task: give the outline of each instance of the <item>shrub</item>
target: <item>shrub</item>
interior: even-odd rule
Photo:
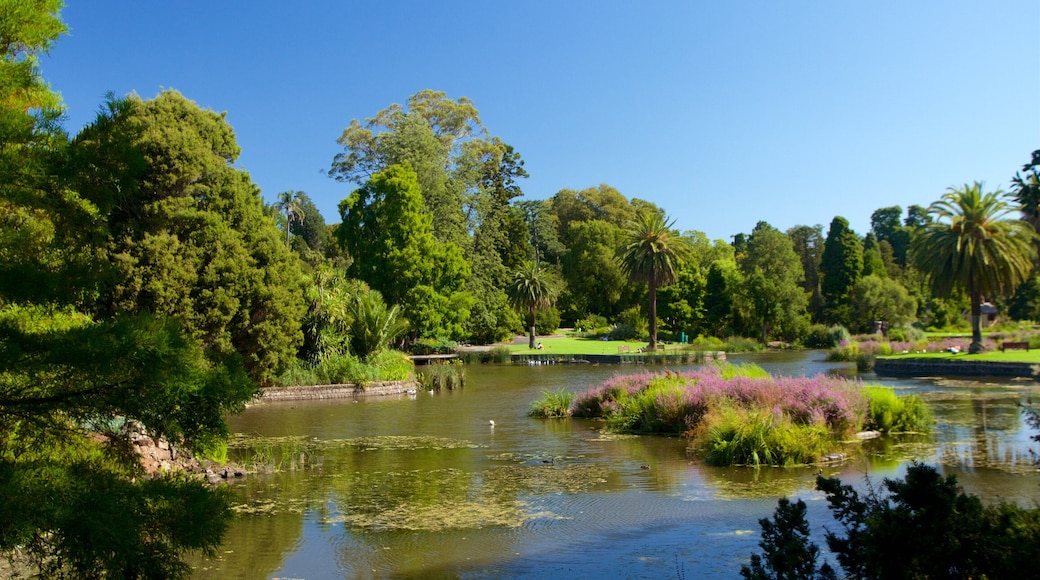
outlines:
[[[408,379],[414,374],[414,365],[410,359],[403,353],[399,351],[388,349],[384,349],[370,356],[367,362],[372,367],[377,380],[382,381],[403,381]]]
[[[797,425],[789,418],[763,410],[753,411],[726,406],[721,408],[696,445],[703,451],[707,464],[720,466],[735,465],[788,465],[810,463],[823,456],[834,443],[834,438],[820,425]]]
[[[536,333],[540,335],[549,335],[554,334],[560,325],[561,317],[558,309],[554,306],[545,309],[537,310],[535,317],[535,321]]]
[[[743,337],[730,337],[725,340],[724,351],[731,353],[756,352],[764,350],[765,346],[757,340]]]
[[[597,336],[601,334],[605,334],[609,329],[609,323],[605,317],[597,314],[589,314],[575,323],[576,329],[580,334],[586,337]]]
[[[508,347],[498,346],[487,350],[475,351],[464,351],[459,353],[459,358],[463,363],[470,364],[507,363],[511,361],[511,351]]]
[[[637,336],[637,332],[635,327],[626,323],[618,323],[610,330],[607,336],[611,340],[634,340]]]
[[[830,347],[837,347],[844,343],[848,343],[851,342],[852,338],[848,330],[844,326],[838,325],[833,325],[827,329],[830,340]]]
[[[812,324],[809,328],[807,333],[802,342],[803,346],[814,349],[822,349],[834,347],[829,329],[824,324]]]
[[[422,338],[414,342],[411,347],[411,353],[415,355],[452,354],[458,350],[458,343],[454,341],[444,338],[430,339],[432,338]]]
[[[826,360],[833,362],[853,362],[859,354],[859,347],[858,343],[852,342],[844,342],[827,352]]]
[[[563,389],[552,391],[546,389],[542,391],[542,397],[533,403],[528,412],[528,416],[544,418],[565,418],[571,416],[571,405],[574,398],[574,394]]]
[[[857,371],[861,373],[869,372],[873,371],[876,360],[876,355],[872,353],[860,353],[855,357]]]
[[[863,391],[869,406],[868,415],[865,427],[869,429],[886,432],[925,432],[930,431],[932,423],[932,415],[926,403],[920,396],[914,395],[899,397],[892,388],[872,385],[864,387]]]

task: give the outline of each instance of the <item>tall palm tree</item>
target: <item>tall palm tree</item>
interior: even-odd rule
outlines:
[[[633,281],[647,283],[649,291],[649,343],[647,350],[652,351],[657,348],[657,289],[674,283],[677,278],[677,267],[685,255],[688,245],[678,233],[672,229],[675,220],[670,221],[659,211],[645,211],[639,214],[626,233],[626,244],[617,252],[617,260],[623,272]]]
[[[292,224],[295,221],[301,224],[305,217],[301,201],[301,192],[289,191],[278,193],[274,207],[280,211],[286,214],[287,223],[286,234],[287,244],[289,244]]]
[[[1019,207],[1011,204],[1002,190],[983,194],[981,182],[950,189],[942,198],[931,205],[927,213],[936,219],[921,230],[913,242],[914,263],[930,279],[934,292],[941,297],[949,296],[955,288],[965,288],[971,303],[972,342],[968,352],[975,353],[983,351],[981,333],[981,304],[983,298],[1011,292],[1027,278],[1033,268],[1032,259],[1037,234],[1026,221],[1014,219],[1003,219],[1011,212],[1019,211]]]
[[[506,289],[507,295],[511,304],[518,308],[523,308],[527,314],[527,326],[529,330],[529,348],[536,349],[536,338],[535,315],[536,311],[548,308],[554,304],[559,292],[559,286],[551,272],[543,269],[534,262],[526,261],[513,275],[513,279]]]

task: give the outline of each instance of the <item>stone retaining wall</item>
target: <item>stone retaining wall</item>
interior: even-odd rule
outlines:
[[[878,376],[979,376],[1008,377],[1034,377],[1037,373],[1036,365],[1031,363],[1013,362],[912,358],[877,358],[873,369]]]
[[[353,384],[282,387],[263,388],[261,394],[254,402],[271,402],[352,398],[404,394],[416,391],[417,383],[413,380],[406,381],[386,381],[369,383],[363,387]]]

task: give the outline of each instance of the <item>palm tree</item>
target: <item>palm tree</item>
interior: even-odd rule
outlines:
[[[928,277],[937,296],[946,298],[956,288],[965,288],[971,303],[972,342],[968,352],[977,353],[983,351],[980,326],[982,298],[1012,292],[1031,272],[1036,233],[1026,221],[1014,219],[1004,219],[1007,214],[1021,209],[1011,204],[1002,190],[983,194],[981,182],[959,188],[950,188],[942,199],[932,204],[927,212],[936,219],[921,230],[913,242],[914,263]]]
[[[302,208],[301,197],[302,192],[286,191],[278,194],[274,207],[280,211],[286,213],[287,225],[286,231],[287,239],[287,246],[289,243],[292,223],[295,221],[302,223],[304,219],[304,212]]]
[[[634,282],[644,282],[648,284],[649,294],[649,343],[647,350],[652,351],[656,349],[657,341],[657,288],[673,284],[677,278],[677,266],[686,252],[688,245],[672,228],[675,220],[669,221],[662,213],[654,211],[645,211],[640,214],[625,234],[627,242],[619,251],[616,258],[623,272]]]
[[[518,308],[523,308],[527,314],[527,325],[529,329],[529,348],[536,349],[536,338],[535,315],[536,311],[550,307],[555,301],[560,291],[556,280],[549,271],[541,269],[537,263],[526,261],[519,269],[514,272],[512,282],[506,287],[506,292],[511,304]]]

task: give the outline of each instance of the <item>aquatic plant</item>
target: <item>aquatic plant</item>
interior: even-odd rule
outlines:
[[[865,428],[886,432],[927,432],[931,430],[933,419],[931,412],[922,398],[917,395],[898,396],[892,388],[874,385],[864,387],[863,391],[868,401],[869,409]]]
[[[843,378],[823,375],[812,377],[773,377],[756,365],[725,365],[706,365],[689,371],[619,375],[576,395],[570,409],[573,416],[605,419],[608,429],[616,432],[682,434],[693,440],[693,447],[704,453],[709,462],[720,464],[786,464],[814,462],[869,423],[877,430],[915,431],[925,430],[930,421],[927,405],[918,397],[894,397],[899,406],[886,399],[876,404],[879,414],[886,408],[891,419],[876,420],[869,414],[871,395],[880,400],[887,395],[881,391],[864,389],[860,383]]]
[[[571,416],[571,405],[574,398],[574,394],[564,389],[553,390],[543,389],[541,398],[534,402],[528,412],[528,416],[544,418],[563,418]]]
[[[457,359],[446,362],[436,362],[423,366],[421,371],[417,371],[416,376],[419,383],[423,388],[430,390],[440,390],[444,389],[451,390],[464,387],[465,381],[465,372],[463,363]]]

